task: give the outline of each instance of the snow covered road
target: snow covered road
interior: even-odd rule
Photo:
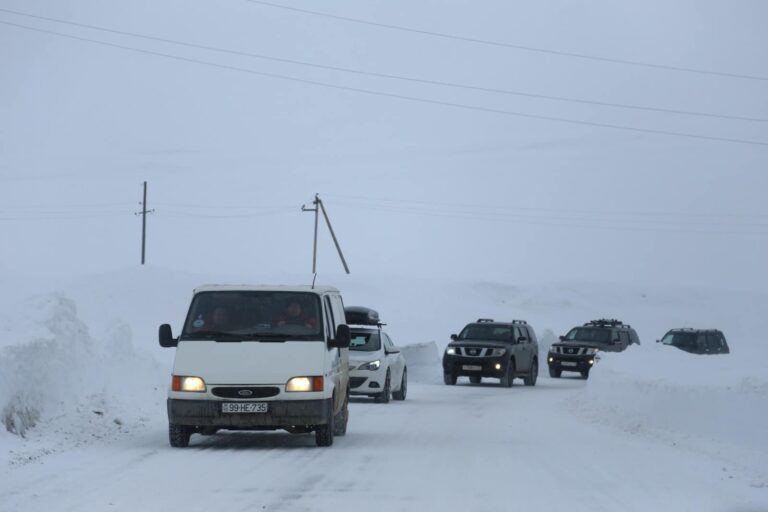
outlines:
[[[592,381],[541,378],[534,389],[517,382],[511,390],[493,384],[473,386],[464,381],[452,388],[433,382],[412,383],[407,401],[380,405],[364,399],[352,403],[349,431],[329,449],[314,447],[314,436],[282,433],[225,433],[210,437],[194,436],[190,449],[173,449],[168,446],[162,409],[146,427],[110,443],[98,443],[49,455],[25,464],[12,464],[0,470],[0,511],[200,510],[312,510],[564,510],[690,510],[694,511],[768,510],[768,487],[754,484],[753,475],[743,474],[719,459],[675,443],[590,422],[573,411],[574,400]]]

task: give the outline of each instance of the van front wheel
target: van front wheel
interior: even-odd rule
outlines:
[[[341,409],[334,419],[334,435],[339,436],[344,436],[346,433],[349,415],[348,404],[349,400],[347,396]]]
[[[192,432],[192,427],[184,425],[169,424],[169,439],[171,447],[182,448],[188,446]]]
[[[333,441],[335,426],[335,416],[331,407],[328,416],[328,423],[321,425],[317,425],[315,430],[316,446],[327,447],[332,445]]]

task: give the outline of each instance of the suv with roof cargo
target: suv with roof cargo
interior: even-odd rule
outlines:
[[[601,319],[588,322],[582,326],[574,327],[564,336],[560,336],[560,342],[552,345],[548,354],[549,377],[560,378],[563,371],[567,371],[580,373],[583,378],[587,379],[592,368],[599,359],[597,355],[600,351],[611,352],[620,352],[626,349],[631,344],[640,344],[639,338],[635,330],[631,326],[614,319]]]
[[[715,329],[702,329],[681,328],[668,331],[661,340],[656,341],[666,345],[673,346],[679,349],[690,353],[699,354],[726,354],[730,353],[729,347],[722,332]]]
[[[297,434],[314,432],[317,446],[331,446],[335,435],[344,435],[347,429],[349,389],[348,364],[349,328],[346,323],[342,298],[338,290],[332,287],[286,286],[201,286],[195,290],[180,336],[174,339],[169,324],[160,325],[159,340],[162,347],[176,347],[171,383],[167,404],[170,444],[174,447],[187,447],[193,433],[209,435],[219,430],[284,430]]]
[[[455,385],[459,376],[468,376],[471,383],[478,384],[485,378],[499,379],[502,386],[511,387],[515,378],[522,378],[525,385],[532,386],[536,384],[538,373],[538,342],[533,328],[523,320],[513,320],[509,322],[497,322],[491,319],[480,319],[465,326],[459,334],[451,336],[452,341],[447,347],[443,357],[444,384]]]

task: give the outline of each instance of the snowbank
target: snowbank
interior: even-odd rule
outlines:
[[[51,445],[76,444],[130,429],[161,410],[167,370],[160,367],[151,357],[135,351],[131,343],[132,334],[129,325],[115,320],[101,337],[94,338],[78,316],[76,304],[62,294],[50,294],[29,299],[0,318],[2,341],[0,348],[0,418],[5,436],[12,434],[24,437],[34,437],[38,442],[46,436]]]
[[[433,340],[429,342],[405,345],[399,347],[402,352],[406,362],[410,379],[421,382],[439,381],[441,373],[440,364],[440,354],[437,345]]]

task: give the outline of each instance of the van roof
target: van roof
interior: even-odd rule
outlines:
[[[219,291],[267,291],[290,292],[313,293],[317,294],[332,293],[340,293],[337,288],[329,286],[317,286],[313,287],[309,285],[257,285],[241,284],[237,285],[219,284],[207,284],[196,287],[192,293]]]

